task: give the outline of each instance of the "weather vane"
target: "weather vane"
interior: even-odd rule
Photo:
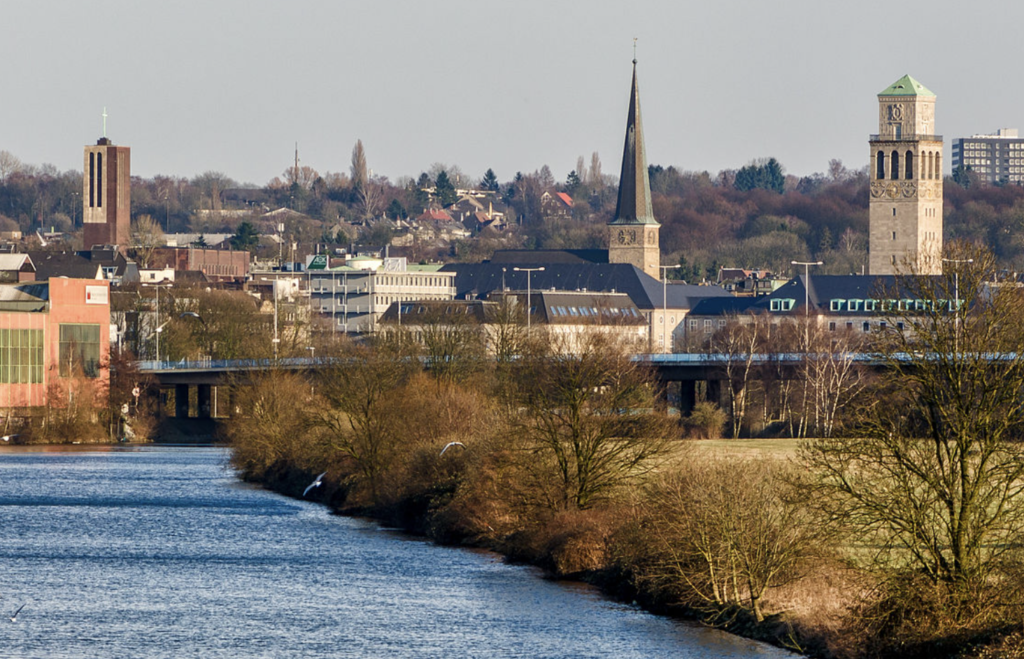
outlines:
[[[102,116],[102,129],[103,127],[102,135],[105,139],[107,136],[106,126],[107,112],[104,106]]]

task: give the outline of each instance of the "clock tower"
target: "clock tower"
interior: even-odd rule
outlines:
[[[610,263],[627,263],[635,266],[654,278],[658,278],[660,261],[659,234],[660,225],[655,219],[653,213],[639,102],[636,68],[637,62],[634,58],[631,94],[630,98],[616,212],[613,221],[608,225],[609,245],[608,255]]]
[[[907,74],[879,94],[879,134],[870,136],[869,269],[871,275],[912,274],[941,274],[943,189],[942,170],[942,138],[934,133],[935,95]]]

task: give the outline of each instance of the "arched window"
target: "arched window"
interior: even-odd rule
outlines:
[[[905,155],[905,179],[910,180],[914,178],[913,169],[913,159],[914,159],[912,151],[908,150]]]
[[[883,151],[879,151],[876,158],[876,179],[881,180],[885,180],[885,156]]]
[[[941,179],[942,175],[941,156],[941,152],[936,152],[935,157],[935,166],[934,170],[936,179]]]
[[[892,180],[899,180],[900,176],[900,171],[899,154],[897,151],[893,151],[891,157],[891,176]]]

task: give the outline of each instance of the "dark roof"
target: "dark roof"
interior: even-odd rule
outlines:
[[[636,67],[636,61],[634,58],[632,82],[617,203],[613,225],[658,224],[653,213],[641,118]]]
[[[619,292],[627,294],[639,309],[650,310],[663,307],[663,283],[630,264],[560,263],[545,263],[543,271],[529,273],[529,287],[533,290]],[[496,263],[448,264],[442,267],[442,272],[455,272],[456,296],[462,299],[482,298],[494,291],[509,290],[525,291],[528,287],[527,272],[515,272],[513,266]],[[690,309],[702,298],[731,296],[720,287],[680,284],[667,284],[668,307]]]
[[[806,298],[813,309],[822,312],[830,312],[833,300],[877,300],[885,298],[919,297],[921,291],[909,292],[899,289],[900,280],[890,275],[810,275],[807,279]],[[721,315],[735,313],[757,313],[770,310],[773,300],[793,300],[794,304],[787,309],[793,314],[803,307],[805,298],[805,276],[801,275],[790,280],[768,295],[755,298],[737,298],[735,303],[706,299],[692,309],[691,315]],[[852,311],[844,304],[842,314],[871,316],[877,315],[877,311],[867,311],[863,306]],[[927,277],[938,285],[943,276]]]
[[[36,281],[44,281],[54,277],[63,277],[85,279],[102,279],[100,265],[73,253],[61,252],[27,251],[36,267]]]
[[[565,250],[542,250],[510,249],[508,250],[496,250],[490,260],[491,263],[526,265],[553,263],[567,264],[572,263],[608,263],[608,251],[599,249]]]

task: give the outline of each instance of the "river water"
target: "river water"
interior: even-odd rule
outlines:
[[[107,450],[0,451],[0,613],[0,657],[575,657],[793,657],[786,652],[709,629],[665,619],[607,600],[587,587],[547,581],[531,568],[504,564],[492,554],[441,547],[379,528],[371,522],[331,515],[320,505],[294,500],[239,483],[227,463],[227,451],[218,448],[114,447]],[[14,624],[8,618],[24,602],[25,606]]]

